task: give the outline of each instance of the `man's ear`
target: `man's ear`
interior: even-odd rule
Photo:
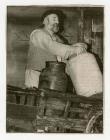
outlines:
[[[45,17],[43,23],[44,25],[48,25],[49,23],[49,18],[47,17]]]

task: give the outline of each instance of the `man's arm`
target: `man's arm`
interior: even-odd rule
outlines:
[[[77,47],[73,47],[69,45],[67,45],[60,43],[57,42],[52,40],[51,36],[42,31],[39,30],[35,32],[34,31],[30,38],[31,43],[36,47],[37,46],[38,46],[43,49],[47,51],[48,51],[54,55],[59,56],[60,56],[64,59],[66,59],[72,55],[76,53],[77,53]],[[83,49],[82,47],[82,50],[81,49],[80,47],[79,50],[80,51],[84,50]]]

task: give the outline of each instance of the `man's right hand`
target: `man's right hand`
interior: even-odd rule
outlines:
[[[87,46],[85,43],[77,43],[72,45],[73,49],[73,53],[77,55],[81,54],[82,53],[86,52]]]

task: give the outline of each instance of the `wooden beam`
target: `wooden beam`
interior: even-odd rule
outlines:
[[[27,94],[29,95],[42,96],[41,93],[43,93],[43,97],[52,98],[58,98],[66,101],[69,100],[72,102],[86,103],[98,105],[96,104],[102,104],[103,102],[103,98],[98,98],[94,97],[87,97],[71,94],[73,93],[62,93],[60,92],[47,89],[43,90],[39,90],[27,91],[18,91],[8,90],[7,93],[10,94],[24,95],[24,94],[26,95]],[[102,97],[104,96],[103,95],[101,92]]]

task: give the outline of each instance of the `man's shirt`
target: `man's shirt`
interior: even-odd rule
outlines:
[[[47,30],[43,29],[37,29],[33,31],[30,36],[30,46],[28,56],[27,69],[31,69],[35,70],[40,71],[44,68],[45,68],[45,62],[48,61],[57,61],[57,56],[59,56],[64,59],[68,58],[68,52],[70,47],[69,45],[61,44],[63,43],[59,38],[57,35],[51,35]]]

